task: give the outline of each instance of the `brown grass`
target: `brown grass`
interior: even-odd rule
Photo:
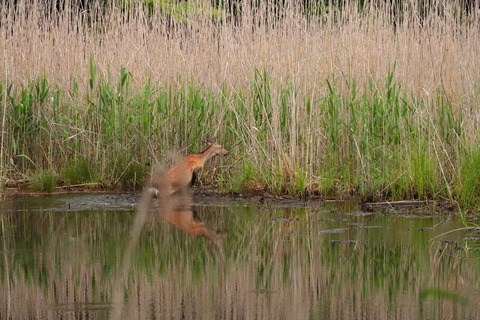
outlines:
[[[207,17],[192,17],[187,24],[178,23],[172,30],[164,16],[156,11],[149,19],[138,5],[129,9],[130,19],[125,19],[125,11],[112,5],[105,16],[93,9],[94,23],[89,24],[87,14],[74,8],[47,16],[42,12],[43,2],[20,0],[16,11],[4,5],[1,10],[0,45],[3,56],[0,62],[3,77],[19,83],[45,75],[55,83],[68,88],[73,78],[88,80],[88,61],[92,56],[100,71],[105,73],[109,70],[116,74],[122,65],[132,73],[135,81],[141,82],[147,77],[165,83],[193,80],[212,89],[226,84],[237,90],[248,84],[255,69],[267,70],[272,77],[279,80],[294,78],[297,85],[313,88],[320,85],[328,75],[353,74],[362,84],[372,78],[376,81],[383,81],[385,74],[396,64],[396,79],[400,84],[428,97],[441,88],[450,97],[457,98],[477,90],[480,66],[480,45],[478,11],[460,19],[460,8],[455,6],[456,1],[448,1],[422,18],[416,5],[407,5],[402,19],[394,29],[387,5],[371,5],[362,12],[349,0],[341,11],[327,7],[319,17],[303,16],[298,8],[287,6],[283,13],[284,18],[274,20],[272,7],[264,3],[258,11],[245,4],[238,26],[227,17],[215,21]]]

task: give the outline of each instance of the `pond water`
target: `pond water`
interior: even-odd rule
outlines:
[[[403,211],[385,214],[365,212],[356,204],[344,203],[234,200],[197,197],[193,199],[193,210],[203,221],[207,230],[226,230],[216,246],[205,237],[189,235],[156,214],[149,214],[129,258],[130,266],[124,282],[120,281],[122,260],[136,214],[135,207],[138,197],[134,195],[94,194],[59,194],[53,195],[13,195],[4,197],[0,205],[0,319],[104,319],[111,316],[112,308],[120,306],[120,319],[480,319],[480,232],[475,229],[464,229],[459,217],[454,215]],[[113,297],[120,290],[121,306],[113,304]]]

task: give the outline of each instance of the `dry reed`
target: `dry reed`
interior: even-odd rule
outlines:
[[[202,86],[219,89],[227,83],[234,91],[249,85],[255,69],[266,70],[275,80],[294,78],[298,87],[317,89],[324,87],[323,81],[331,74],[342,75],[353,74],[360,83],[364,84],[370,79],[380,82],[396,62],[395,80],[403,86],[425,96],[433,95],[436,90],[443,89],[448,97],[459,98],[478,89],[480,43],[478,13],[474,12],[463,22],[459,21],[459,9],[454,2],[435,3],[444,6],[441,15],[434,9],[423,19],[415,5],[406,5],[402,21],[397,21],[395,28],[387,5],[369,5],[360,12],[355,3],[348,1],[340,11],[332,7],[317,16],[306,15],[292,5],[286,5],[282,18],[275,19],[272,2],[264,2],[259,10],[245,4],[240,17],[241,23],[236,25],[227,18],[212,19],[209,15],[191,17],[188,23],[172,27],[158,9],[150,17],[138,3],[127,10],[128,20],[124,9],[113,6],[104,14],[100,11],[78,12],[74,8],[46,15],[43,2],[27,0],[18,2],[15,12],[11,6],[2,6],[0,44],[3,55],[1,63],[2,76],[11,81],[20,82],[45,76],[52,82],[69,90],[73,78],[84,79],[84,84],[89,78],[88,63],[91,56],[104,75],[110,70],[115,74],[122,66],[131,72],[135,81],[141,83],[147,78],[164,83],[187,81],[191,76]]]

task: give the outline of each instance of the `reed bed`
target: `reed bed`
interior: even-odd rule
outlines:
[[[223,192],[262,192],[300,196],[316,194],[331,197],[359,196],[365,199],[446,198],[459,200],[464,206],[475,207],[480,197],[480,179],[475,170],[480,166],[479,145],[480,46],[478,1],[474,1],[468,13],[456,3],[404,1],[400,12],[393,13],[393,4],[369,2],[359,7],[356,2],[344,1],[341,6],[318,4],[303,7],[290,2],[280,7],[273,1],[245,4],[233,16],[227,7],[212,11],[206,2],[196,2],[196,8],[174,15],[155,5],[132,1],[129,6],[100,2],[83,11],[66,1],[64,10],[53,10],[52,5],[27,0],[2,5],[0,25],[2,126],[0,176],[4,185],[36,186],[40,189],[51,190],[58,186],[92,183],[106,188],[135,189],[142,185],[151,166],[166,159],[170,151],[182,153],[202,151],[206,136],[215,136],[233,154],[230,158],[206,168],[200,177],[203,185],[216,185]]]

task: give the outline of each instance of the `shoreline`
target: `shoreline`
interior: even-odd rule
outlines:
[[[326,203],[335,203],[358,206],[362,212],[385,214],[397,213],[446,214],[460,215],[460,211],[457,204],[453,201],[447,200],[416,200],[414,199],[374,201],[363,201],[358,197],[354,197],[342,199],[329,198],[317,196],[305,197],[297,197],[273,195],[265,193],[259,194],[248,194],[220,193],[214,188],[192,188],[193,205],[211,205],[216,201],[220,202],[227,201],[236,201],[247,202],[254,206],[259,206],[269,209],[278,209],[299,208],[320,207]],[[110,196],[117,201],[119,200],[128,201],[134,204],[140,200],[141,192],[137,191],[101,190],[68,190],[52,192],[41,192],[24,189],[7,189],[0,192],[2,196],[49,196],[74,194],[85,195],[103,195]],[[475,213],[474,209],[465,211]]]

